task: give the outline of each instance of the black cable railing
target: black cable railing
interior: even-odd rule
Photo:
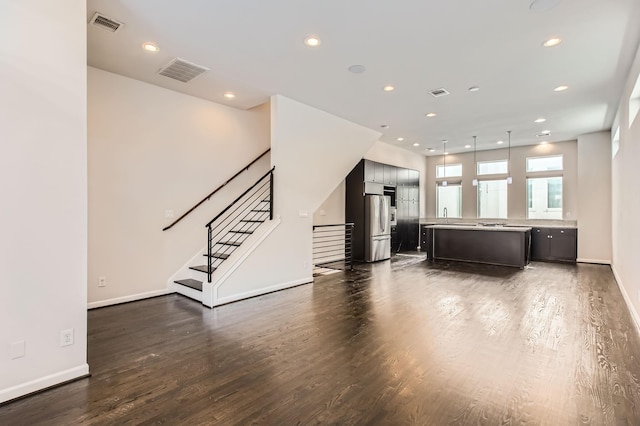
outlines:
[[[236,173],[230,178],[206,196],[184,213],[173,222],[169,225],[164,228],[163,227],[163,231],[169,230],[188,215],[209,199],[220,190],[232,181],[242,173],[247,170],[255,163],[269,152],[270,152],[270,148],[269,148]]]
[[[353,269],[352,252],[352,239],[353,223],[347,223],[343,224],[339,224],[317,225],[313,226],[313,238],[312,257],[314,268],[329,269]]]
[[[206,225],[208,237],[207,250],[207,268],[208,282],[212,283],[212,274],[219,264],[226,259],[265,221],[273,219],[273,175],[275,168],[275,166],[259,179],[210,221]]]

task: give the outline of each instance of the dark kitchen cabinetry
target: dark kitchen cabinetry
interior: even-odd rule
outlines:
[[[428,225],[420,225],[420,246],[422,252],[426,253],[428,259],[433,259],[433,229]]]
[[[573,228],[556,228],[532,227],[531,250],[531,256],[532,260],[573,262],[576,262],[577,254],[577,229]]]
[[[391,238],[392,253],[417,250],[420,240],[419,220],[420,208],[419,171],[394,166],[363,159],[356,166],[346,178],[345,221],[354,223],[352,247],[354,259],[361,260],[364,254],[364,218],[364,195],[373,191],[382,195],[390,195],[392,204],[396,209],[397,225],[392,227]],[[365,184],[365,182],[373,182],[373,184]]]

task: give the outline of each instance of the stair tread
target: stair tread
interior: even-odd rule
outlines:
[[[190,266],[189,269],[195,270],[201,272],[207,273],[208,272],[207,265],[200,265],[196,266]],[[212,272],[216,269],[212,267]]]
[[[240,221],[240,222],[253,223],[263,223],[266,221],[262,220],[247,220],[245,219]]]
[[[250,211],[254,212],[268,212],[271,210],[267,209],[257,209],[253,210]]]
[[[251,234],[255,231],[243,230],[230,230],[229,232],[233,233],[246,234]]]
[[[214,253],[212,253],[211,257],[218,259],[223,259],[223,260],[227,259],[230,255],[230,254],[218,252]],[[202,256],[208,257],[208,254],[206,253]]]
[[[202,282],[194,279],[184,279],[180,280],[175,280],[174,282],[181,285],[200,291],[202,291]]]
[[[216,244],[225,245],[236,246],[236,247],[241,245],[242,244],[241,242],[233,241],[220,241]]]

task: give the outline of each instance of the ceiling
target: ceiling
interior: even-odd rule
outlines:
[[[449,152],[463,152],[476,135],[478,150],[499,148],[497,140],[507,140],[506,130],[512,130],[511,146],[576,139],[578,135],[611,128],[622,89],[640,41],[640,0],[536,0],[491,0],[269,0],[87,0],[87,23],[96,11],[125,24],[114,34],[96,26],[88,25],[88,65],[236,108],[247,109],[265,102],[271,95],[280,94],[383,133],[382,141],[425,155],[442,155],[443,139]],[[188,83],[178,82],[156,73],[176,56],[211,69]],[[321,38],[321,45],[313,48],[302,43],[310,33]],[[553,36],[561,37],[562,43],[554,47],[542,47],[543,42]],[[153,42],[161,49],[154,54],[141,49],[144,42]],[[428,91],[445,87],[451,94],[436,99]],[[357,74],[347,70],[351,65],[363,65],[367,71]],[[233,100],[222,97],[227,90],[237,95]],[[568,85],[567,91],[554,92],[555,86]],[[552,131],[549,137],[535,136],[545,130]],[[392,85],[396,90],[385,92],[384,85]],[[545,123],[533,123],[539,117],[547,118]],[[438,113],[436,117],[426,118],[428,112]],[[473,86],[480,87],[475,93],[467,90]]]

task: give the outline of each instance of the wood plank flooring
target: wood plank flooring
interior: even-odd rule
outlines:
[[[369,424],[374,425],[640,425],[640,339],[608,266],[534,263],[526,270],[483,265],[421,261],[420,257],[396,256],[393,262],[356,266],[356,270],[317,277],[315,285],[306,285],[210,310],[182,296],[174,295],[89,311],[89,365],[94,376],[0,407],[0,425],[115,425],[128,424],[249,425]]]

